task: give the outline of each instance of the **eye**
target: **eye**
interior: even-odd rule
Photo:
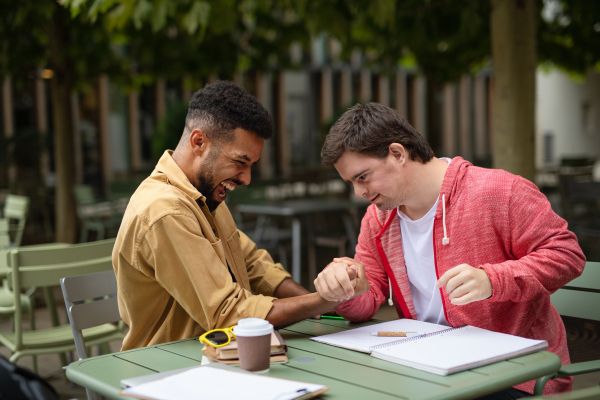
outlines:
[[[366,178],[366,174],[364,174],[360,176],[359,175],[358,180],[362,180],[361,181],[365,179]]]

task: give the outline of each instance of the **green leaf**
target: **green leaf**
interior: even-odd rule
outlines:
[[[74,18],[81,12],[81,6],[88,0],[59,0],[59,4],[69,9],[71,13],[71,17]]]
[[[153,12],[151,18],[151,23],[153,32],[157,32],[161,30],[166,24],[167,16],[167,2],[164,0],[158,0],[154,3]]]
[[[148,17],[152,11],[152,4],[147,0],[139,0],[133,11],[132,17],[134,25],[138,31],[142,27],[144,20],[148,18]]]
[[[197,1],[199,2],[194,2],[190,10],[183,18],[182,23],[184,27],[188,34],[192,35],[196,32],[199,26],[206,27],[208,24],[208,19],[210,15],[211,7],[209,3],[202,1]]]

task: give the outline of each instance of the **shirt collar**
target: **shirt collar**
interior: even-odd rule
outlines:
[[[196,201],[201,200],[205,203],[205,198],[192,184],[186,175],[172,158],[173,150],[166,150],[156,165],[155,170],[165,174],[170,184],[181,190]]]

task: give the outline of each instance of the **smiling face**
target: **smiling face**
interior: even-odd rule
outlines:
[[[196,181],[194,185],[206,198],[207,207],[212,211],[225,200],[228,192],[243,184],[248,185],[251,180],[251,166],[258,161],[265,141],[255,134],[240,128],[235,128],[234,140],[220,144],[211,144],[207,155],[197,170],[195,175]]]
[[[336,169],[344,181],[353,186],[356,196],[364,197],[381,210],[390,210],[405,204],[410,191],[408,175],[405,167],[406,161],[404,148],[401,154],[391,151],[385,158],[378,158],[354,152],[345,152],[342,156],[334,165]]]

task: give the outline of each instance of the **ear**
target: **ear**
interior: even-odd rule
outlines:
[[[196,156],[202,157],[208,153],[210,146],[210,140],[206,134],[200,129],[194,129],[191,133],[189,139],[189,144],[192,151]]]
[[[389,147],[389,155],[393,157],[398,162],[402,164],[404,164],[407,160],[407,156],[408,156],[406,148],[402,145],[398,143],[392,143]]]

